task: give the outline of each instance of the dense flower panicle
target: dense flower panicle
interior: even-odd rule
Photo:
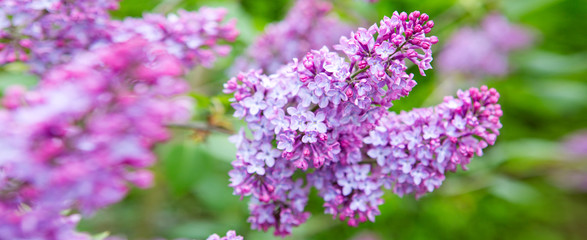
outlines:
[[[512,51],[526,47],[532,42],[532,36],[527,28],[509,23],[505,17],[497,13],[494,13],[487,16],[483,21],[480,28],[465,27],[456,31],[448,41],[444,49],[440,54],[438,60],[438,70],[443,73],[460,73],[479,78],[485,76],[504,76],[508,71],[508,56]]]
[[[16,61],[24,61],[43,79],[35,90],[28,92],[19,86],[7,88],[1,102],[4,108],[0,111],[0,150],[4,152],[0,157],[0,239],[91,239],[87,235],[74,232],[79,215],[63,216],[64,211],[71,210],[86,214],[118,201],[126,195],[129,183],[142,188],[151,185],[153,175],[145,168],[153,164],[155,158],[152,148],[154,144],[164,141],[169,137],[166,123],[186,121],[191,117],[192,104],[190,98],[179,97],[188,90],[188,85],[181,77],[189,67],[196,65],[210,66],[216,57],[227,54],[230,49],[220,41],[233,41],[237,34],[234,21],[223,23],[226,11],[222,9],[203,8],[196,12],[181,11],[167,16],[147,15],[142,19],[111,20],[107,11],[118,8],[118,0],[79,1],[53,0],[9,0],[0,2],[0,64]]]
[[[416,84],[411,75],[407,74],[405,59],[413,61],[423,71],[430,68],[431,55],[430,46],[438,41],[433,37],[425,37],[425,32],[429,32],[433,24],[424,20],[429,20],[427,15],[415,12],[408,15],[395,12],[391,19],[387,17],[381,21],[381,26],[373,25],[369,30],[360,28],[350,39],[342,36],[339,48],[345,51],[351,63],[325,47],[319,50],[313,50],[304,57],[301,62],[295,61],[279,70],[276,74],[266,76],[257,71],[240,74],[225,84],[225,93],[234,93],[235,98],[232,106],[236,109],[235,116],[243,118],[248,122],[255,140],[273,139],[277,140],[277,148],[284,151],[282,157],[293,161],[298,168],[307,169],[307,159],[313,159],[313,165],[320,168],[325,162],[336,161],[333,156],[341,151],[339,136],[352,135],[372,126],[375,120],[391,105],[390,101],[407,95]],[[349,151],[350,159],[339,159],[344,162],[353,162],[353,151]],[[424,50],[424,54],[417,53],[416,49]],[[352,148],[357,145],[344,143]],[[429,64],[421,64],[427,60]],[[394,44],[391,39],[397,40]],[[377,33],[377,38],[372,37]]]
[[[76,209],[85,215],[120,200],[128,191],[127,182],[140,187],[149,187],[152,179],[151,173],[144,169],[154,163],[155,157],[151,149],[154,144],[165,140],[170,136],[164,124],[190,119],[191,101],[176,96],[188,90],[187,83],[179,78],[184,72],[180,61],[165,50],[165,46],[155,45],[142,39],[132,39],[124,43],[117,44],[76,57],[71,63],[54,69],[46,74],[36,90],[26,92],[18,89],[9,91],[2,102],[5,107],[0,113],[0,149],[4,152],[0,157],[0,167],[4,174],[0,188],[0,201],[3,207],[0,238],[5,239],[25,239],[42,234],[54,234],[44,239],[72,239],[61,235],[56,235],[59,229],[46,229],[51,226],[58,228],[65,227],[58,224],[43,224],[62,221],[61,212],[68,209]]]
[[[268,25],[265,29],[264,33],[256,39],[254,43],[248,48],[246,54],[236,60],[236,66],[233,68],[237,71],[245,71],[249,69],[262,69],[266,72],[273,73],[279,68],[293,59],[303,57],[305,53],[312,49],[317,49],[323,46],[330,46],[336,43],[340,36],[346,34],[352,29],[335,17],[329,15],[331,12],[332,4],[326,1],[318,0],[296,0],[295,4],[289,11],[284,20],[280,22]]]
[[[339,163],[318,170],[308,176],[308,180],[319,192],[319,194],[324,200],[325,213],[331,214],[343,221],[348,220],[349,226],[356,226],[360,223],[368,220],[374,222],[376,216],[380,214],[378,206],[384,203],[382,198],[383,192],[381,189],[382,183],[379,179],[378,175],[372,173],[371,165],[357,163],[344,165]]]
[[[55,0],[5,0],[0,3],[0,64],[16,61],[24,61],[34,63],[33,68],[41,68],[45,70],[45,65],[60,63],[70,60],[71,55],[79,50],[88,48],[96,38],[100,38],[107,33],[105,27],[108,23],[109,18],[108,11],[117,9],[119,0],[81,0],[77,1]]]
[[[167,50],[181,60],[185,65],[192,66],[196,64],[210,67],[216,56],[224,56],[229,52],[230,46],[219,44],[219,41],[233,41],[238,34],[233,20],[223,24],[226,9],[203,8],[196,12],[180,11],[176,14],[165,16],[154,14],[148,14],[140,19],[128,18],[122,21],[110,20],[107,10],[117,7],[117,1],[112,0],[88,1],[45,0],[46,4],[39,8],[37,1],[32,1],[26,4],[0,3],[7,10],[0,10],[0,64],[15,61],[23,61],[28,62],[35,73],[42,73],[54,65],[67,62],[77,53],[106,46],[111,43],[123,42],[129,39],[140,36],[152,42],[166,46]],[[107,9],[104,5],[111,6]]]
[[[426,36],[434,25],[427,15],[416,12],[408,14],[395,12],[391,18],[385,17],[380,23],[367,29],[361,28],[351,34],[349,38],[343,37],[335,48],[345,53],[345,58],[325,47],[308,52],[300,61],[296,59],[273,74],[268,76],[254,70],[241,74],[225,83],[225,93],[234,93],[233,104],[236,117],[245,118],[252,135],[246,136],[243,130],[232,139],[237,145],[237,157],[233,164],[234,168],[229,174],[235,195],[252,196],[250,207],[252,215],[249,219],[253,228],[265,230],[274,226],[276,235],[288,235],[292,227],[303,223],[309,215],[303,211],[307,200],[308,188],[315,186],[325,201],[325,211],[354,226],[367,220],[374,221],[375,216],[379,214],[378,205],[382,204],[382,170],[365,163],[366,147],[363,140],[378,126],[380,118],[387,115],[387,108],[392,106],[391,101],[407,96],[416,83],[413,79],[413,74],[406,73],[408,60],[416,65],[422,74],[431,67],[431,45],[436,44],[438,38]],[[290,178],[297,169],[310,172],[294,181]]]
[[[230,46],[219,44],[219,41],[234,41],[239,34],[235,27],[236,21],[234,19],[226,23],[223,23],[227,10],[222,8],[211,8],[203,7],[197,12],[192,12],[181,10],[176,14],[170,14],[166,16],[155,14],[146,14],[140,19],[128,18],[121,22],[111,21],[111,28],[114,33],[109,37],[115,42],[124,41],[137,35],[139,35],[152,42],[163,43],[169,52],[181,60],[186,66],[193,67],[195,64],[207,67],[211,67],[217,56],[226,56],[230,51]]]
[[[39,208],[28,210],[28,211],[16,214],[12,206],[6,206],[0,202],[0,236],[3,239],[20,240],[37,239],[56,239],[79,240],[89,240],[93,239],[90,235],[76,232],[76,225],[80,219],[80,215],[62,216],[53,209],[43,209]]]
[[[309,188],[303,186],[303,179],[292,180],[292,176],[296,168],[288,161],[284,160],[280,155],[280,151],[274,149],[270,142],[266,142],[267,138],[260,140],[248,140],[243,130],[230,139],[238,146],[237,158],[232,164],[234,169],[229,172],[231,182],[230,186],[234,188],[234,193],[242,197],[252,195],[249,207],[253,215],[247,220],[251,223],[253,229],[266,230],[275,225],[275,234],[284,236],[290,233],[292,227],[299,225],[307,220],[309,213],[304,211],[308,198]]]
[[[385,115],[378,121],[378,125],[364,141],[367,145],[367,155],[376,160],[377,165],[381,168],[381,179],[387,189],[393,188],[393,192],[401,196],[410,193],[420,196],[439,187],[444,179],[446,171],[456,171],[458,164],[464,169],[474,155],[481,156],[484,148],[495,143],[499,130],[502,126],[499,119],[502,115],[500,105],[496,103],[500,95],[494,90],[484,86],[480,89],[472,88],[466,91],[458,91],[457,98],[446,97],[443,103],[433,108],[416,109],[398,114],[390,112]]]

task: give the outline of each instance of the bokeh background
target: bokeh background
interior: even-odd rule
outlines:
[[[489,13],[501,13],[512,23],[524,26],[532,34],[533,42],[509,55],[509,73],[502,76],[476,76],[438,74],[435,70],[428,71],[426,78],[416,74],[418,85],[407,98],[398,101],[391,110],[398,111],[438,104],[444,95],[453,95],[456,89],[486,84],[500,91],[504,126],[495,146],[489,147],[483,157],[475,157],[467,170],[449,174],[441,188],[417,200],[412,196],[399,197],[388,191],[375,223],[365,222],[355,229],[323,213],[322,200],[313,193],[308,205],[312,215],[308,222],[295,230],[288,239],[496,239],[587,239],[587,20],[587,4],[580,0],[398,0],[373,3],[361,0],[333,0],[333,14],[352,26],[369,26],[395,10],[408,12],[418,10],[429,14],[436,24],[433,32],[441,41],[433,47],[435,54],[442,53],[443,46],[453,33],[465,26],[478,26]],[[276,239],[271,232],[252,231],[246,220],[248,216],[247,201],[232,195],[227,175],[236,150],[227,139],[229,135],[213,131],[190,131],[176,130],[174,140],[156,148],[160,161],[152,168],[156,175],[156,185],[147,191],[136,189],[123,201],[97,213],[80,224],[80,230],[96,233],[107,232],[113,235],[124,235],[131,239],[182,238],[204,239],[212,233],[223,233],[232,228],[247,239]],[[188,79],[193,87],[192,95],[197,101],[196,120],[231,129],[239,129],[243,124],[231,116],[232,111],[227,101],[230,97],[222,94],[222,83],[229,79],[234,62],[264,29],[270,23],[282,20],[293,4],[293,0],[225,0],[209,1],[187,0],[122,0],[120,11],[112,12],[113,17],[141,16],[145,12],[169,13],[180,9],[195,10],[202,6],[216,6],[228,8],[230,18],[237,18],[240,34],[230,57],[221,59],[212,69],[197,68],[190,73]],[[0,71],[0,89],[17,82],[33,86],[36,81],[20,64],[10,64]],[[438,57],[431,65],[437,66]]]

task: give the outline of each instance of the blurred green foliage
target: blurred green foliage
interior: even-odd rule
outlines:
[[[313,217],[286,239],[350,239],[362,233],[369,233],[384,239],[587,239],[587,193],[565,184],[564,176],[569,172],[578,171],[587,174],[587,159],[575,159],[563,150],[560,141],[568,134],[587,127],[587,4],[578,0],[446,0],[412,0],[380,1],[374,4],[359,0],[334,0],[334,10],[344,20],[356,25],[368,26],[394,11],[419,11],[428,13],[436,24],[434,32],[442,42],[458,27],[478,24],[485,14],[494,11],[502,12],[513,22],[521,23],[533,29],[537,37],[534,47],[516,53],[510,58],[513,71],[507,77],[486,79],[482,82],[461,82],[459,86],[477,86],[487,84],[501,92],[500,102],[504,111],[502,133],[495,146],[489,148],[484,156],[474,158],[468,170],[450,174],[440,189],[417,200],[410,196],[400,198],[390,193],[385,196],[386,201],[375,223],[365,223],[354,229],[322,213],[322,201],[314,192],[308,205]],[[115,235],[125,235],[132,239],[184,237],[202,239],[215,232],[222,233],[232,228],[247,239],[274,239],[273,234],[249,230],[246,199],[241,202],[228,186],[228,174],[235,150],[225,134],[175,130],[177,138],[155,149],[161,159],[153,169],[156,175],[156,186],[146,190],[133,190],[125,200],[98,213],[80,224],[80,229],[94,233],[108,231]],[[293,1],[225,0],[212,1],[186,0],[123,0],[120,10],[112,13],[114,17],[140,16],[144,12],[172,12],[180,8],[194,10],[202,6],[222,6],[229,10],[229,17],[237,19],[241,35],[235,44],[232,55],[222,60],[212,69],[196,69],[187,77],[194,88],[193,96],[197,103],[197,120],[208,121],[214,114],[216,120],[228,122],[235,130],[243,124],[232,118],[227,96],[220,95],[223,82],[230,78],[225,71],[263,29],[269,23],[283,18]],[[440,98],[433,94],[443,82],[432,70],[426,78],[415,74],[418,85],[408,97],[397,102],[393,111],[405,110],[439,102]],[[16,82],[32,87],[37,79],[27,74],[21,65],[11,64],[0,71],[0,90]]]

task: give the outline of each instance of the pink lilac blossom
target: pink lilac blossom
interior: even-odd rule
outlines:
[[[141,19],[128,18],[122,21],[110,20],[107,10],[116,9],[118,1],[114,0],[88,1],[90,0],[74,1],[59,0],[31,1],[20,1],[5,1],[1,3],[0,18],[0,64],[16,61],[24,61],[29,64],[34,72],[41,74],[53,65],[68,62],[76,53],[101,47],[112,43],[123,42],[134,37],[140,36],[152,42],[156,42],[166,46],[167,50],[189,66],[199,65],[210,67],[216,56],[225,56],[230,50],[229,46],[220,44],[221,41],[233,41],[238,33],[235,27],[235,20],[223,23],[226,9],[202,8],[197,12],[180,11],[176,14],[171,14],[164,16],[153,14],[147,14]]]
[[[235,69],[238,71],[245,71],[249,69],[262,69],[266,72],[274,72],[283,65],[287,63],[294,58],[299,58],[303,57],[305,53],[312,49],[317,49],[323,46],[330,46],[336,43],[340,36],[351,31],[351,28],[335,17],[327,15],[331,12],[332,4],[326,1],[316,0],[296,0],[295,5],[291,8],[283,21],[271,24],[266,27],[264,33],[256,39],[252,45],[248,48],[245,55],[237,59]]]
[[[107,34],[105,27],[108,23],[109,18],[108,11],[118,8],[118,0],[100,0],[96,1],[90,0],[71,1],[61,0],[5,0],[0,3],[0,65],[15,61],[36,62],[33,67],[41,68],[48,64],[54,64],[68,61],[73,53],[81,49],[88,48],[94,39]]]
[[[228,231],[226,235],[227,236],[221,237],[216,234],[214,234],[207,238],[207,240],[241,240],[245,239],[241,236],[236,235],[236,232],[234,231]]]
[[[500,127],[499,118],[502,113],[496,102],[499,96],[495,90],[486,87],[459,92],[457,98],[447,98],[445,103],[431,109],[417,109],[409,113],[395,114],[388,112],[393,100],[406,96],[416,84],[412,74],[406,72],[408,60],[417,66],[422,76],[432,60],[431,46],[437,43],[438,38],[426,36],[434,25],[427,15],[416,11],[409,14],[396,12],[368,29],[360,28],[348,38],[343,36],[334,48],[346,53],[347,59],[325,47],[308,52],[301,61],[295,60],[272,75],[264,75],[261,70],[252,70],[229,80],[225,85],[225,92],[234,94],[232,106],[235,110],[234,116],[246,120],[251,134],[247,136],[243,130],[231,139],[237,146],[236,160],[232,163],[234,168],[229,173],[234,195],[251,196],[250,206],[252,228],[266,231],[273,226],[276,235],[288,235],[292,228],[305,222],[310,214],[304,211],[310,187],[315,187],[325,202],[325,211],[353,226],[366,221],[374,221],[379,212],[378,206],[383,204],[383,188],[393,188],[400,195],[414,192],[418,196],[439,186],[446,170],[455,170],[457,164],[466,165],[474,154],[481,155],[481,150],[494,142]]]
[[[485,76],[504,76],[508,71],[508,57],[512,51],[526,47],[532,42],[532,36],[529,30],[519,25],[512,24],[503,16],[497,13],[494,13],[487,16],[483,21],[480,28],[466,27],[458,30],[452,36],[439,56],[438,61],[438,70],[442,73],[460,73],[468,75],[478,78]]]
[[[0,148],[4,153],[0,157],[0,239],[51,239],[78,240],[93,239],[89,235],[74,231],[80,217],[118,201],[127,194],[129,183],[142,188],[150,186],[153,177],[146,168],[155,162],[152,146],[169,138],[165,123],[180,122],[190,119],[191,101],[179,96],[188,89],[187,83],[179,77],[185,73],[180,60],[168,52],[165,46],[151,43],[141,38],[134,38],[122,43],[116,44],[77,56],[71,63],[57,67],[46,73],[43,80],[35,90],[27,92],[24,88],[16,86],[8,89],[2,101],[4,109],[0,110]],[[212,236],[208,239],[243,240],[231,230],[226,237]],[[67,216],[62,212],[71,210],[82,213]]]
[[[180,78],[184,72],[180,61],[165,50],[164,46],[151,44],[140,38],[131,40],[77,56],[71,63],[56,68],[45,74],[39,86],[34,91],[26,92],[18,89],[8,91],[2,102],[6,108],[0,111],[0,121],[3,127],[0,131],[0,147],[4,153],[0,158],[0,167],[4,172],[0,185],[0,198],[2,213],[0,239],[29,239],[34,236],[45,235],[44,239],[68,239],[71,228],[67,223],[71,222],[61,215],[61,211],[73,209],[83,214],[90,214],[96,210],[119,201],[128,191],[128,183],[144,188],[151,184],[152,176],[146,168],[154,163],[156,157],[151,150],[154,144],[166,140],[169,136],[165,123],[188,120],[191,116],[190,101],[176,96],[188,90],[187,83]]]
[[[75,232],[75,227],[80,219],[80,215],[63,216],[51,209],[27,209],[20,213],[16,214],[12,206],[6,206],[0,202],[0,239],[20,240],[41,239],[92,240],[92,238],[87,234]]]
[[[130,184],[143,188],[151,186],[152,174],[146,168],[154,163],[153,145],[169,139],[166,123],[187,121],[191,116],[192,100],[179,96],[188,90],[188,85],[181,77],[189,67],[196,65],[210,66],[217,56],[226,55],[231,48],[218,43],[225,40],[232,41],[238,33],[234,27],[234,21],[222,24],[226,11],[222,9],[203,8],[197,13],[182,11],[167,16],[147,15],[142,19],[110,20],[107,11],[117,8],[118,0],[84,1],[46,0],[38,1],[9,0],[0,2],[0,64],[15,61],[25,61],[43,79],[32,92],[16,85],[7,89],[1,101],[4,108],[0,110],[0,149],[4,152],[0,157],[0,239],[92,239],[89,235],[75,232],[75,226],[81,217],[118,201],[125,196]],[[243,239],[230,231],[226,237],[211,236],[211,239]],[[65,214],[72,211],[80,214]]]
[[[582,129],[565,136],[560,142],[560,151],[562,154],[562,161],[563,167],[561,167],[550,169],[549,174],[551,178],[556,185],[566,189],[583,192],[587,192],[587,165],[585,164],[587,159],[587,129]]]
[[[564,141],[563,142],[563,148],[565,152],[577,157],[587,157],[587,129],[583,129],[583,130],[578,131],[567,136],[566,136]]]
[[[482,156],[482,150],[489,145],[493,145],[502,126],[499,120],[503,113],[498,103],[499,95],[495,89],[491,89],[483,85],[480,89],[472,88],[466,91],[459,90],[456,98],[450,96],[445,98],[443,103],[432,108],[423,108],[397,114],[392,112],[387,112],[378,122],[378,126],[369,132],[369,136],[363,140],[366,145],[367,155],[375,160],[380,170],[378,178],[383,182],[384,187],[401,196],[412,193],[418,197],[439,187],[444,179],[447,171],[456,171],[459,165],[464,169],[474,155]]]
[[[118,42],[127,40],[138,35],[152,42],[163,43],[166,47],[168,52],[180,59],[186,66],[191,67],[195,65],[199,65],[210,68],[218,56],[225,56],[230,52],[231,47],[220,43],[223,41],[234,41],[239,34],[235,27],[236,19],[223,23],[227,12],[224,8],[211,8],[203,7],[196,12],[192,12],[181,10],[176,14],[170,14],[166,16],[155,14],[145,14],[142,19],[128,18],[121,22],[115,21],[111,21],[111,28],[113,32],[110,37],[113,42]]]

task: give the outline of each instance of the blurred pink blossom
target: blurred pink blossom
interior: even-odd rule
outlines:
[[[485,17],[480,27],[465,27],[458,30],[451,36],[442,52],[440,52],[437,62],[438,66],[438,70],[442,73],[462,73],[477,78],[481,78],[485,76],[502,76],[508,73],[509,67],[508,57],[512,51],[520,49],[529,46],[533,39],[532,35],[528,29],[520,25],[510,23],[504,16],[497,13],[493,13]]]

